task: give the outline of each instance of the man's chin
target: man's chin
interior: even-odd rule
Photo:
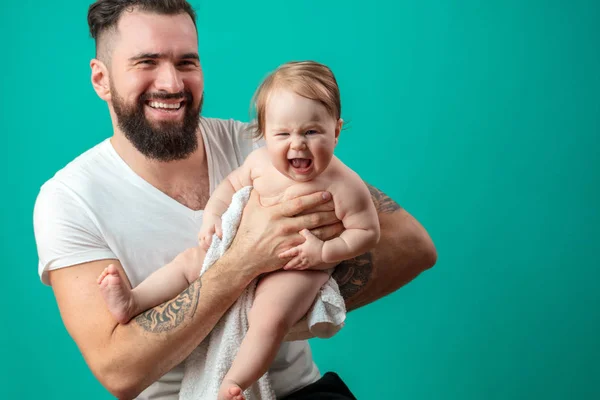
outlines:
[[[162,129],[181,128],[183,125],[183,120],[184,120],[183,116],[175,119],[171,118],[157,118],[153,116],[149,116],[148,114],[145,114],[145,120],[147,125],[153,129]]]
[[[149,126],[155,131],[166,132],[170,132],[171,134],[175,133],[179,133],[182,134],[183,124],[184,123],[176,122],[177,123],[171,122],[149,122]]]
[[[179,132],[183,129],[184,125],[184,117],[177,120],[167,120],[151,118],[146,117],[145,120],[148,127],[155,131],[170,132]]]

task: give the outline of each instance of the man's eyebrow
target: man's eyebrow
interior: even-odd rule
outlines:
[[[157,59],[161,58],[162,55],[158,53],[141,53],[129,58],[129,61],[135,61],[143,59]]]
[[[129,61],[137,61],[143,59],[159,59],[165,57],[165,55],[160,53],[141,53],[129,58]],[[183,59],[190,59],[199,60],[199,56],[198,53],[190,52],[192,53],[185,53],[178,58]]]
[[[184,59],[191,59],[198,60],[199,62],[199,57],[198,53],[193,53],[193,52],[191,53],[186,53],[184,54],[179,58]]]

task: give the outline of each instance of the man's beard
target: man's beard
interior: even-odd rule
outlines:
[[[203,101],[202,97],[197,109],[193,109],[193,95],[188,91],[177,93],[144,93],[138,99],[137,103],[132,105],[126,104],[111,84],[112,103],[117,119],[118,125],[126,137],[140,153],[151,159],[165,162],[184,159],[194,152],[198,147],[197,131],[199,126],[199,119]],[[169,99],[185,99],[184,117],[182,122],[172,121],[165,121],[152,123],[145,117],[144,107],[149,100],[166,100]]]

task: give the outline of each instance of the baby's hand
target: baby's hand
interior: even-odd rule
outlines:
[[[282,259],[294,257],[282,268],[286,270],[292,269],[299,270],[303,270],[323,264],[322,257],[322,250],[324,242],[319,239],[308,230],[304,229],[299,233],[306,239],[304,243],[279,254],[279,258]]]
[[[203,216],[203,222],[202,226],[198,235],[199,244],[206,252],[210,246],[214,234],[215,234],[222,239],[222,235],[221,218],[214,214],[205,213]]]

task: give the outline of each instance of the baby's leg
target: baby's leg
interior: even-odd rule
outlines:
[[[107,267],[98,278],[97,282],[110,312],[119,323],[126,323],[133,317],[146,310],[173,298],[191,284],[191,276],[198,276],[201,266],[192,265],[188,262],[184,262],[183,257],[177,257],[170,263],[157,270],[135,288],[131,289],[124,279],[120,276],[116,267],[112,264]]]
[[[258,285],[253,305],[249,314],[249,328],[231,368],[224,379],[220,390],[219,399],[232,399],[231,391],[237,394],[238,390],[247,388],[264,374],[276,356],[284,337],[294,324],[304,316],[312,304],[321,287],[329,278],[329,274],[322,271],[279,271],[270,274],[261,279]]]

